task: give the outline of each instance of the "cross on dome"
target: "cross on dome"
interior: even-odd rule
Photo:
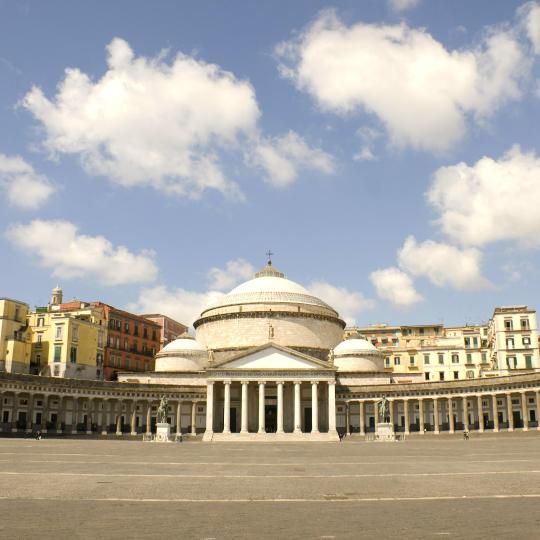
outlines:
[[[270,250],[269,249],[266,253],[266,254],[268,257],[268,263],[267,263],[270,267],[272,264],[271,256],[275,254]]]

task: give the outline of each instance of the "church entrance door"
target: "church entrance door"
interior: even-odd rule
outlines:
[[[307,433],[311,432],[312,428],[312,409],[311,407],[307,407],[305,408],[304,409],[304,429],[303,431]]]
[[[275,433],[277,430],[277,405],[265,405],[265,425],[267,433]]]
[[[237,432],[236,419],[236,408],[230,408],[230,430],[233,434]]]

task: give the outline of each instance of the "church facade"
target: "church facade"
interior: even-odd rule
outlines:
[[[195,324],[195,337],[184,335],[165,346],[155,357],[155,371],[119,373],[117,382],[87,381],[0,373],[0,428],[4,431],[30,431],[37,428],[60,433],[117,434],[150,434],[155,430],[156,410],[162,396],[169,401],[169,420],[176,434],[203,434],[203,441],[270,441],[287,440],[336,441],[339,433],[357,433],[363,436],[375,431],[377,426],[376,402],[384,396],[388,399],[390,421],[396,432],[440,433],[461,430],[539,429],[540,375],[535,369],[512,375],[449,381],[426,381],[422,375],[390,373],[385,369],[383,352],[366,340],[353,336],[343,340],[345,324],[334,309],[277,270],[270,261],[254,278],[240,285],[203,311]]]

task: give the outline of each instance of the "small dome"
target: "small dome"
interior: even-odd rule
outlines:
[[[373,344],[368,341],[364,339],[349,339],[343,341],[334,348],[334,356],[347,355],[353,355],[356,353],[367,353],[379,352],[377,348]]]
[[[158,352],[155,359],[155,372],[161,372],[201,371],[206,366],[208,359],[207,349],[192,337],[183,335],[183,336],[171,342]]]

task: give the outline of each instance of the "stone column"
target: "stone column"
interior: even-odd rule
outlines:
[[[191,436],[196,436],[196,423],[197,401],[192,401],[191,420]]]
[[[152,400],[148,400],[147,404],[146,405],[146,435],[151,435],[152,433],[151,421],[152,407]]]
[[[223,420],[223,433],[231,433],[230,426],[230,397],[231,381],[224,381],[224,397]]]
[[[17,392],[13,392],[13,398],[11,408],[11,431],[13,432],[17,432],[18,430],[17,426],[19,406],[19,393]]]
[[[493,429],[494,433],[499,431],[498,407],[497,402],[497,396],[498,395],[494,394],[491,396],[492,400],[492,404],[493,424],[494,425]]]
[[[377,433],[378,425],[378,416],[377,401],[375,400],[376,401],[372,401],[372,405],[374,414],[374,432]]]
[[[508,426],[508,430],[509,432],[514,430],[513,411],[511,393],[506,393],[507,408]]]
[[[527,397],[525,391],[521,391],[521,405],[522,413],[523,427],[523,431],[528,431],[529,425],[528,409],[527,404]]]
[[[363,401],[359,401],[359,430],[361,435],[365,435],[365,418],[364,403]]]
[[[108,415],[107,411],[108,403],[108,399],[104,398],[102,402],[101,418],[100,422],[101,432],[102,435],[107,435],[108,431]]]
[[[484,424],[483,409],[483,399],[482,401],[483,396],[478,394],[477,399],[478,418],[479,424],[479,432],[484,432],[484,428],[485,428]]]
[[[259,398],[258,431],[260,433],[266,433],[265,424],[265,381],[259,381],[258,386],[259,384]]]
[[[419,401],[419,430],[420,434],[424,434],[425,423],[424,422],[424,413],[423,398],[421,398],[417,401]]]
[[[66,398],[60,396],[59,398],[58,405],[57,424],[56,429],[57,433],[62,433],[62,424],[64,423],[65,415]]]
[[[439,413],[438,398],[434,398],[433,400],[434,416],[434,433],[438,435],[440,431],[439,426]]]
[[[336,412],[335,391],[336,381],[329,381],[328,386],[328,413],[329,429],[329,433],[336,433]]]
[[[453,410],[453,401],[451,397],[449,397],[447,403],[448,410],[449,426],[449,433],[455,433],[455,426]]]
[[[43,433],[47,433],[47,425],[49,413],[50,401],[51,396],[49,395],[44,395],[44,404],[42,412],[41,422],[40,429]]]
[[[301,420],[300,416],[301,412],[301,392],[300,394],[301,387],[301,383],[295,380],[294,385],[294,433],[301,433]]]
[[[394,429],[394,401],[393,399],[389,399],[389,423],[390,423],[392,427],[392,432]]]
[[[311,386],[312,384],[312,426],[311,433],[319,433],[319,429],[318,400],[318,382],[312,381]],[[350,431],[349,405],[349,404],[347,402],[347,432],[349,435]]]
[[[536,393],[536,412],[537,430],[540,430],[540,390],[537,390]]]
[[[409,402],[408,398],[403,400],[404,410],[404,423],[405,421],[404,431],[405,435],[410,433],[410,429],[409,408]]]
[[[79,413],[79,399],[75,397],[72,400],[72,412],[71,433],[73,434],[77,434],[78,415]]]
[[[283,388],[284,382],[277,382],[277,433],[283,433],[283,409],[284,411],[283,402]]]
[[[177,402],[176,419],[176,435],[179,436],[181,435],[181,416],[182,400],[178,400]]]
[[[118,400],[116,406],[116,412],[117,412],[115,420],[116,428],[116,435],[121,437],[122,433],[122,427],[121,423],[122,415],[123,402],[122,400]]]
[[[92,420],[93,416],[94,400],[93,398],[87,398],[87,409],[86,430],[86,434],[89,435],[92,433]]]
[[[242,381],[241,384],[241,433],[248,433],[248,391],[249,385],[248,387],[249,381]]]
[[[213,412],[214,390],[214,382],[210,380],[207,384],[207,391],[206,412],[206,416],[205,437],[209,437],[210,441],[213,433]]]
[[[130,413],[131,411],[130,420],[130,435],[133,436],[137,435],[137,425],[136,427],[137,419],[137,400],[133,400],[130,405]]]
[[[27,434],[28,433],[32,431],[33,422],[34,402],[34,395],[29,393],[27,408],[26,430]]]
[[[468,411],[468,396],[462,396],[462,406],[463,424],[463,428],[464,432],[469,430]]]

